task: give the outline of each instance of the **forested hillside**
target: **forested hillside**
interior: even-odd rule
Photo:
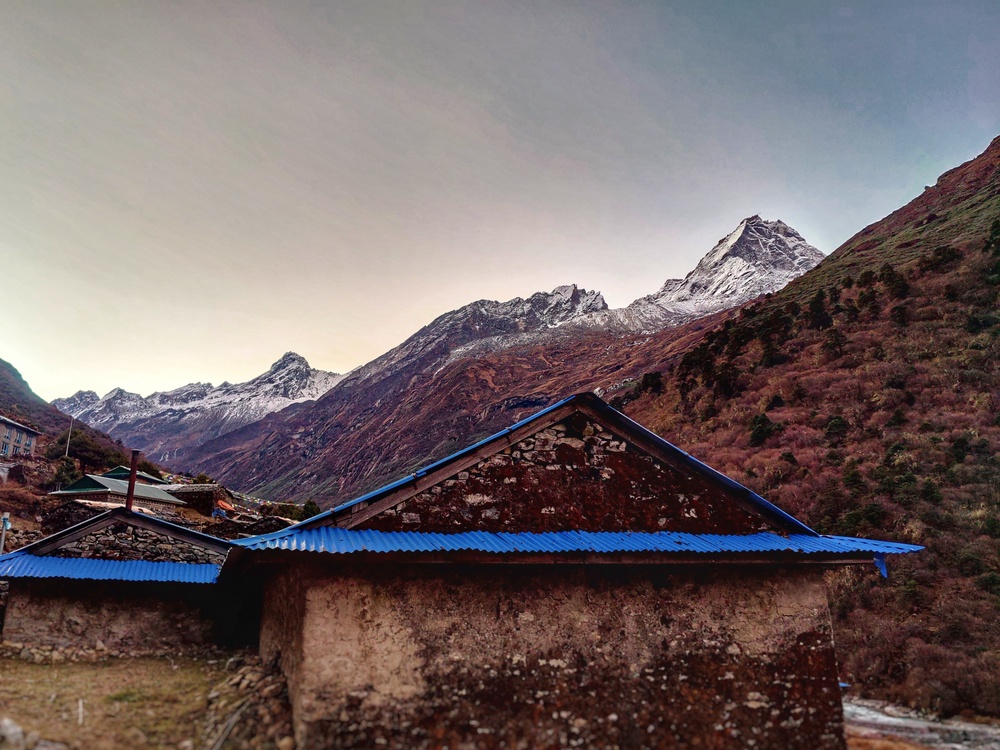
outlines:
[[[628,414],[827,533],[879,537],[926,545],[926,551],[895,562],[886,581],[863,570],[834,576],[834,618],[844,680],[892,699],[948,713],[964,709],[1000,716],[1000,415],[1000,142],[998,138],[981,157],[948,173],[914,202],[858,234],[822,265],[781,292],[744,309],[739,316],[712,330],[675,365],[666,369],[656,388],[623,395]]]

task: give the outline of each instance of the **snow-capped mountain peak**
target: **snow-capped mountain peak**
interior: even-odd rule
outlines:
[[[780,220],[769,221],[755,215],[742,220],[733,231],[721,239],[685,278],[667,280],[657,293],[639,299],[624,309],[612,311],[619,325],[636,330],[657,330],[666,326],[675,325],[742,304],[761,295],[779,290],[791,281],[817,265],[825,256],[788,225]]]
[[[227,433],[294,404],[319,398],[342,379],[343,375],[311,368],[303,356],[288,351],[264,373],[244,383],[232,384],[191,383],[174,390],[154,393],[146,397],[116,387],[99,400],[93,392],[82,391],[67,399],[57,399],[51,403],[59,409],[142,449],[154,460],[167,461],[176,457],[194,434],[199,441]]]

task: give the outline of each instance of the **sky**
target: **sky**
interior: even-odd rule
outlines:
[[[87,3],[9,0],[0,23],[0,295],[0,357],[12,363],[44,399],[120,387],[146,395],[192,382],[240,382],[263,372],[286,351],[296,351],[318,368],[346,372],[395,346],[438,315],[480,298],[504,300],[569,283],[602,291],[610,306],[621,307],[687,271],[746,215],[784,220],[825,253],[920,193],[943,172],[979,154],[1000,131],[1000,3],[993,1],[784,2],[565,2],[393,0]]]

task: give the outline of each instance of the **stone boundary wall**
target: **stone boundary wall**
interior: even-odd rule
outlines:
[[[289,679],[297,747],[422,747],[545,748],[556,747],[769,748],[775,750],[842,750],[844,746],[840,692],[822,573],[805,569],[739,571],[733,567],[693,570],[608,566],[411,566],[403,570],[351,562],[333,569],[302,572],[272,578],[266,585],[268,604],[289,603],[284,611],[266,605],[260,643],[263,657],[278,655]]]
[[[218,594],[211,585],[41,580],[11,580],[2,633],[3,642],[21,644],[29,648],[72,648],[123,653],[156,651],[162,649],[205,645],[212,641],[213,625],[209,615],[213,601]]]
[[[167,535],[132,526],[125,523],[115,523],[52,551],[53,556],[69,558],[94,558],[116,560],[142,560],[150,562],[177,562],[221,565],[227,556],[223,553],[173,538]]]

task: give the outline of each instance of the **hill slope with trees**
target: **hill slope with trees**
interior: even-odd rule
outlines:
[[[859,571],[835,576],[834,617],[844,679],[872,693],[945,713],[964,711],[1000,715],[1000,434],[1000,137],[982,156],[948,173],[910,204],[857,234],[816,269],[771,298],[756,302],[706,335],[663,375],[661,389],[624,396],[628,414],[789,510],[822,532],[886,538],[926,545],[926,551],[895,562],[888,581]]]

